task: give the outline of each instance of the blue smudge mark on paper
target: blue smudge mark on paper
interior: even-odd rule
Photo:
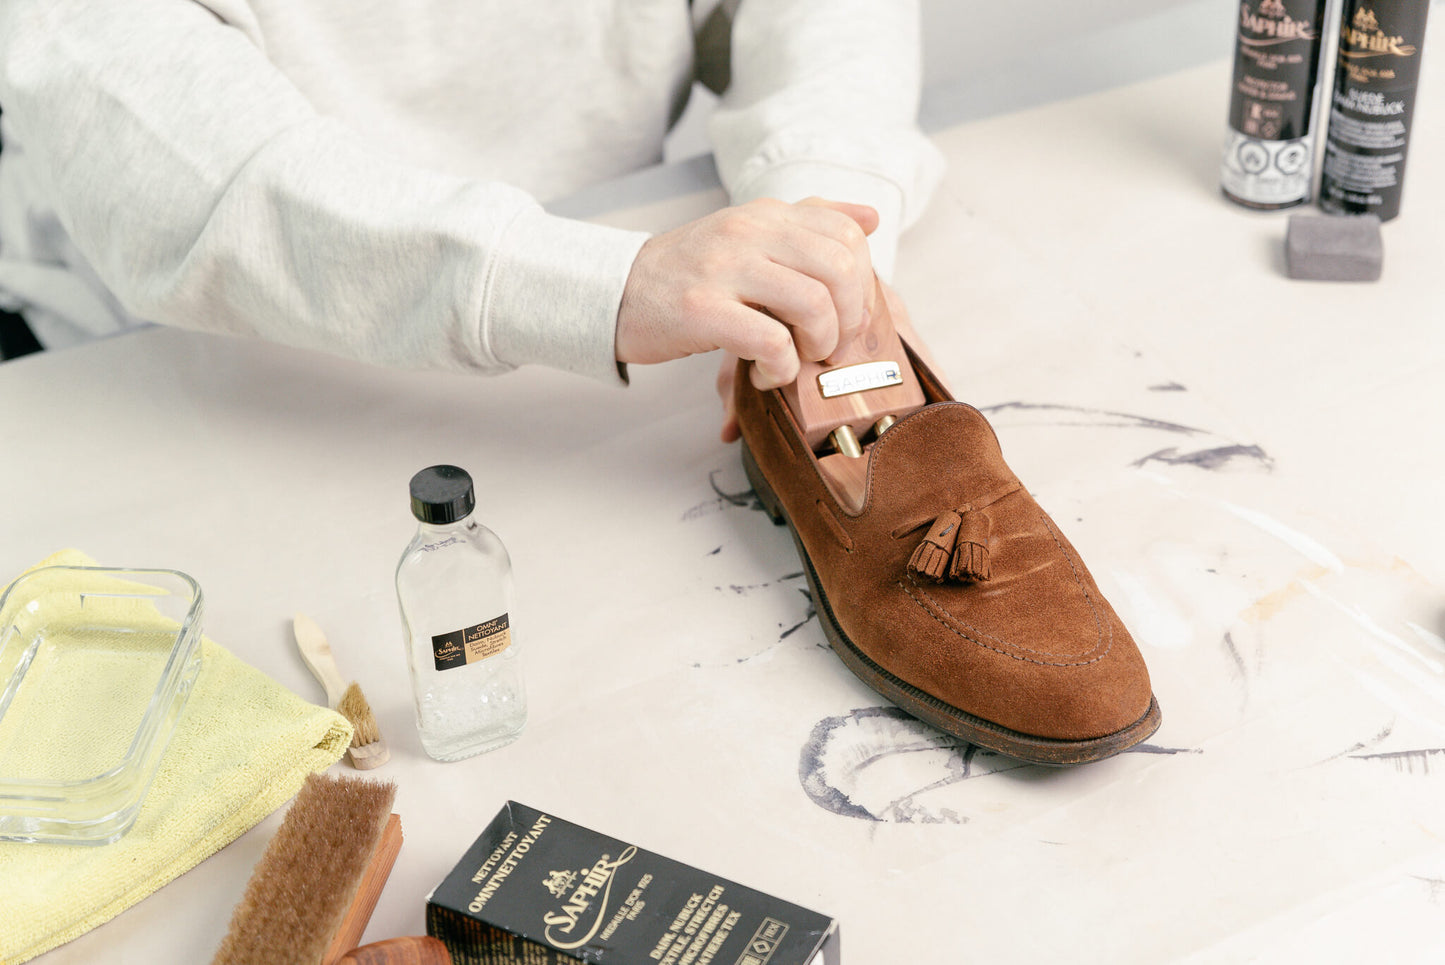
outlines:
[[[917,799],[927,792],[974,777],[1030,766],[979,748],[967,742],[936,731],[895,706],[865,707],[818,721],[799,755],[799,780],[811,800],[831,813],[875,822],[945,824],[962,824],[970,820],[949,807],[929,807]],[[941,762],[934,758],[920,765],[918,785],[910,788],[867,787],[870,766],[897,755],[940,751],[948,752]],[[982,762],[996,758],[1002,766],[982,768]],[[864,802],[865,797],[880,799],[880,804],[871,806]]]
[[[761,512],[764,508],[761,502],[751,488],[733,492],[724,491],[715,480],[721,469],[714,469],[709,474],[709,484],[716,497],[697,504],[688,509],[682,516],[684,523],[731,508],[741,508]]]
[[[1174,446],[1147,455],[1131,464],[1135,467],[1141,467],[1151,462],[1156,462],[1168,465],[1186,465],[1210,471],[1218,471],[1239,462],[1251,462],[1269,469],[1273,468],[1273,461],[1262,448],[1256,445],[1245,445],[1235,444],[1185,452],[1181,452]]]
[[[1350,759],[1367,761],[1386,762],[1392,764],[1398,772],[1408,774],[1418,774],[1429,775],[1432,764],[1445,764],[1445,748],[1425,748],[1391,752],[1381,752],[1365,754],[1349,754]]]
[[[1030,403],[1016,401],[983,407],[979,410],[992,417],[1023,413],[1044,415],[1047,419],[1040,423],[1019,422],[1020,425],[1035,424],[1064,427],[1143,429],[1188,436],[1219,436],[1207,430],[1134,413],[1067,405]],[[1181,453],[1177,447],[1162,449],[1143,457],[1132,464],[1137,467],[1156,462],[1172,465],[1186,465],[1209,470],[1218,470],[1242,461],[1247,461],[1271,470],[1274,462],[1260,446],[1231,443]],[[1157,391],[1183,391],[1184,387],[1175,383],[1150,387]],[[1008,424],[1006,417],[999,423]]]
[[[1205,430],[1136,414],[1074,406],[1018,402],[1009,402],[980,408],[982,412],[991,415],[1007,412],[1038,412],[1056,416],[1055,420],[1044,424],[1064,426],[1130,428],[1152,429],[1186,435],[1205,435],[1210,433]],[[1087,416],[1087,420],[1064,421],[1066,416]]]
[[[894,705],[859,708],[842,715],[825,717],[814,726],[800,753],[798,775],[805,792],[814,803],[835,814],[878,823],[963,824],[971,819],[957,810],[929,801],[925,795],[954,784],[1025,769],[1048,773],[1055,770],[1020,761],[943,733],[918,720]],[[1167,756],[1203,754],[1202,749],[1145,744],[1125,752]],[[872,769],[873,765],[897,759],[897,755],[917,755],[918,766],[911,771],[897,767]]]

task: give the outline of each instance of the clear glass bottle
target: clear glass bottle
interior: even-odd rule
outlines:
[[[414,695],[418,729],[425,751],[436,760],[452,761],[495,749],[517,738],[526,722],[526,697],[517,649],[510,626],[513,598],[512,568],[508,554],[500,539],[471,515],[475,502],[472,479],[463,469],[446,465],[426,468],[411,478],[411,510],[419,522],[417,533],[403,554],[396,570],[396,585]]]

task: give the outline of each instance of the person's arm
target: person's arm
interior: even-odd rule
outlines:
[[[462,179],[395,162],[342,124],[319,114],[247,37],[190,0],[132,0],[96,3],[73,0],[6,0],[0,7],[0,104],[46,183],[72,241],[132,315],[170,325],[255,336],[383,364],[493,372],[535,362],[615,381],[616,319],[623,288],[644,235],[552,217],[524,192],[503,184]]]
[[[877,226],[868,237],[871,269],[885,283],[881,291],[895,302],[894,319],[907,319],[906,309],[887,285],[891,278],[900,233],[918,217],[942,174],[942,156],[916,126],[921,80],[921,37],[917,0],[773,0],[762,2],[742,0],[732,26],[730,82],[709,124],[719,176],[735,204],[768,197],[789,201],[818,196],[871,206],[878,214]],[[737,359],[727,354],[720,361],[716,388],[725,409],[720,436],[727,443],[739,437],[731,392]]]
[[[921,32],[917,0],[766,0],[743,0],[736,12],[732,31],[730,83],[709,125],[720,176],[735,204],[765,196],[793,202],[811,195],[868,205],[878,211],[880,224],[870,237],[873,267],[886,282],[891,279],[899,233],[916,219],[942,175],[942,156],[916,126],[921,83]]]

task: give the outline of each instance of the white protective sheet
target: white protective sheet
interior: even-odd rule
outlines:
[[[344,673],[361,681],[390,743],[407,841],[367,939],[422,931],[422,899],[508,797],[838,916],[847,962],[1440,961],[1445,954],[1445,563],[1436,490],[1445,461],[1436,424],[1445,410],[1445,297],[1439,284],[1442,138],[1425,120],[1445,116],[1445,85],[1426,89],[1403,218],[1385,228],[1386,277],[1374,286],[1288,282],[1279,266],[1285,216],[1244,213],[1218,198],[1215,173],[1228,65],[1220,64],[939,133],[953,167],[933,209],[905,241],[896,282],[956,392],[991,416],[1012,466],[1069,535],[1143,646],[1165,722],[1149,743],[1109,761],[1065,771],[1027,766],[956,743],[905,718],[852,678],[824,644],[789,537],[756,509],[733,449],[717,442],[711,358],[634,371],[634,387],[620,393],[551,372],[527,372],[489,381],[377,370],[266,346],[162,330],[5,365],[0,376],[9,530],[0,560],[10,573],[67,544],[112,564],[174,566],[196,575],[208,596],[207,633],[299,693],[321,699],[289,641],[289,615],[303,609],[327,630]],[[411,531],[405,483],[414,470],[442,460],[468,467],[478,481],[478,513],[512,549],[520,594],[514,624],[531,680],[532,720],[522,739],[497,753],[446,766],[426,760],[414,734],[390,574]],[[41,961],[190,962],[208,958],[280,814],[153,898]],[[706,192],[613,214],[612,223],[663,229],[720,203]]]

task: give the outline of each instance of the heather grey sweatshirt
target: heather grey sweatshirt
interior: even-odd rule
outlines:
[[[44,344],[62,346],[146,321],[263,338],[389,365],[497,372],[534,362],[615,382],[614,328],[623,286],[644,235],[552,216],[538,203],[659,160],[663,138],[692,81],[694,23],[705,5],[661,0],[6,0],[0,4],[0,101],[5,149],[0,156],[0,304],[23,308]],[[939,174],[940,157],[915,127],[920,70],[917,4],[894,0],[747,0],[734,22],[732,84],[709,126],[719,170],[734,202],[766,195],[792,201],[813,194],[873,204],[884,217],[873,254],[886,276],[898,233],[923,205]]]

